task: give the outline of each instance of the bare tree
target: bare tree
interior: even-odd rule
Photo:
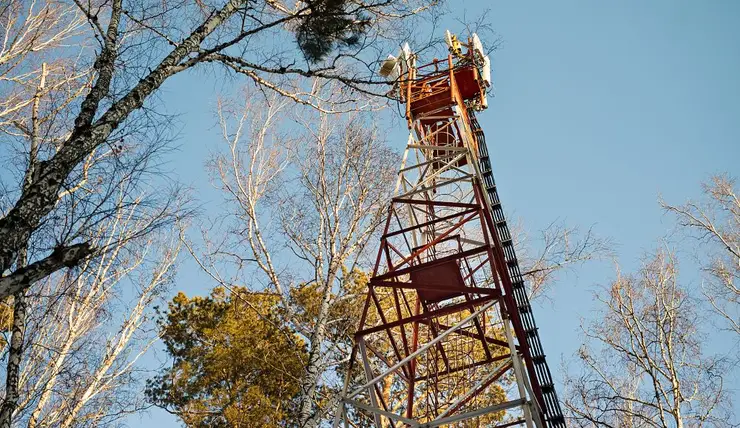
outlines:
[[[701,324],[696,301],[678,280],[676,262],[671,252],[660,251],[647,260],[636,275],[625,276],[620,273],[611,285],[595,295],[603,310],[592,323],[583,327],[585,342],[577,354],[579,372],[567,377],[565,405],[573,422],[579,426],[625,427],[676,427],[731,426],[724,405],[726,400],[723,377],[727,368],[722,359],[708,355],[703,347],[706,336],[700,329]]]
[[[168,291],[179,249],[179,236],[162,229],[141,239],[141,230],[152,226],[137,216],[135,206],[123,208],[97,230],[95,244],[108,249],[101,256],[86,260],[77,270],[53,275],[28,290],[27,332],[18,383],[19,399],[12,417],[13,425],[70,427],[75,426],[96,426],[113,422],[142,409],[146,404],[140,394],[142,373],[137,361],[158,338],[151,306]]]
[[[525,228],[520,224],[514,225],[512,232],[523,276],[527,282],[527,290],[530,299],[542,297],[548,297],[551,288],[557,281],[561,273],[589,261],[601,259],[612,255],[612,245],[611,240],[599,237],[591,227],[584,233],[578,227],[568,225],[563,222],[552,222],[544,229],[539,231],[537,240],[530,238]]]
[[[361,112],[337,117],[309,109],[293,115],[295,122],[291,127],[285,124],[287,101],[274,97],[263,101],[253,95],[241,111],[233,111],[223,102],[218,112],[228,150],[214,159],[212,165],[216,182],[227,198],[229,218],[225,239],[209,242],[207,254],[198,258],[201,265],[219,283],[228,287],[245,282],[254,288],[264,287],[279,294],[289,321],[309,343],[308,358],[300,381],[301,393],[298,426],[317,426],[330,408],[319,403],[332,398],[323,395],[332,392],[321,385],[335,386],[327,376],[346,355],[346,332],[336,328],[346,315],[335,310],[341,303],[358,296],[347,294],[356,291],[346,287],[356,269],[363,266],[366,245],[380,224],[393,184],[398,159]],[[312,301],[313,314],[306,314],[293,303],[298,293]],[[237,268],[238,276],[225,277],[218,272],[230,271],[228,265]]]
[[[374,73],[377,60],[401,40],[409,20],[430,7],[429,2],[407,0],[331,1],[285,3],[273,1],[252,2],[243,0],[180,2],[164,2],[144,0],[116,0],[101,2],[71,0],[85,18],[90,40],[96,40],[94,52],[83,57],[92,68],[93,80],[67,124],[69,130],[44,157],[40,157],[27,186],[20,191],[0,220],[0,298],[12,295],[64,267],[73,266],[97,251],[83,235],[87,222],[77,223],[73,232],[67,227],[56,231],[53,248],[35,254],[26,267],[17,263],[19,252],[48,220],[66,189],[74,188],[87,174],[86,161],[108,148],[115,148],[133,129],[162,130],[151,98],[170,77],[201,64],[219,64],[250,79],[261,88],[300,103],[317,107],[352,101],[354,93],[385,94],[384,85]],[[307,77],[339,82],[341,87],[324,100],[303,83]],[[140,138],[145,139],[148,133],[140,132]],[[73,5],[60,0],[58,4]]]
[[[18,2],[13,1],[5,3],[0,14],[0,27],[4,35],[0,57],[0,93],[4,99],[0,103],[0,130],[5,136],[6,143],[18,143],[26,161],[20,187],[22,192],[28,190],[41,157],[49,149],[48,145],[58,133],[54,123],[82,93],[89,70],[79,67],[60,54],[65,48],[65,43],[82,36],[83,17],[74,7],[56,3]],[[19,398],[19,372],[24,340],[27,302],[24,289],[16,292],[12,298],[12,322],[5,396],[0,413],[0,426],[10,426],[10,419]],[[20,246],[16,263],[17,269],[26,267],[30,249],[29,241]],[[69,188],[68,193],[76,191]]]
[[[76,54],[80,54],[84,49],[85,17],[75,6],[52,0],[35,1],[24,1],[10,0],[0,5],[0,131],[12,133],[18,132],[31,133],[29,109],[38,108],[39,98],[67,87],[74,82],[88,75],[88,69],[75,63]],[[77,47],[71,50],[70,45],[76,42]],[[39,81],[46,81],[40,86]]]
[[[671,205],[661,200],[661,206],[667,211],[676,215],[680,226],[691,236],[701,243],[701,260],[704,266],[704,270],[708,277],[703,288],[703,294],[717,314],[722,318],[727,329],[740,336],[740,288],[737,283],[740,279],[740,200],[735,185],[735,180],[728,175],[719,175],[712,177],[711,182],[703,185],[704,199],[700,202],[690,201],[683,205]]]
[[[0,90],[6,103],[0,108],[0,139],[6,149],[3,161],[7,172],[0,177],[8,199],[30,191],[36,175],[48,159],[58,154],[61,144],[71,135],[74,114],[92,81],[92,69],[79,59],[86,51],[90,33],[84,31],[86,21],[78,6],[54,1],[11,1],[5,3],[1,21],[4,37],[0,66]],[[124,238],[113,229],[101,226],[116,220],[120,210],[131,208],[132,221],[139,221],[142,227],[135,233],[147,234],[169,219],[171,207],[167,198],[149,197],[142,199],[144,192],[138,192],[140,178],[154,158],[156,150],[165,141],[155,135],[151,143],[138,142],[137,147],[127,147],[119,140],[116,144],[97,148],[87,155],[56,195],[52,209],[18,250],[18,256],[14,263],[16,271],[27,271],[29,262],[50,251],[59,254],[57,249],[65,243],[83,240],[100,243],[96,253],[100,255],[125,243],[115,238]],[[9,427],[23,399],[24,375],[22,365],[29,338],[26,331],[28,304],[26,292],[33,284],[33,278],[22,276],[20,286],[8,302],[12,310],[11,334],[6,357],[5,393],[0,414],[0,426]],[[32,303],[50,302],[42,299],[30,299]],[[107,237],[99,235],[108,232],[113,234]],[[127,241],[135,236],[126,236]]]

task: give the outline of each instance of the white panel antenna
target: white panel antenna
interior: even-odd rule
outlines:
[[[447,45],[450,50],[454,49],[453,44],[453,37],[450,31],[446,29],[445,34],[445,41]]]
[[[482,43],[476,33],[473,33],[472,38],[473,49],[480,57],[484,57],[485,55],[485,51],[484,51]]]
[[[402,45],[401,51],[399,55],[400,59],[408,61],[412,56],[412,52],[408,43],[407,42]]]
[[[413,67],[413,56],[412,52],[408,43],[404,43],[399,54],[399,59],[400,67],[399,74],[403,74],[408,73],[409,69]]]
[[[488,56],[484,56],[483,66],[481,70],[481,77],[486,86],[489,87],[491,86],[491,62],[489,57]]]

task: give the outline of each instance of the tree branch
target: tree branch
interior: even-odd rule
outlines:
[[[46,277],[59,270],[65,267],[74,267],[82,260],[94,253],[94,248],[88,243],[82,243],[61,247],[56,248],[50,255],[23,268],[19,269],[7,276],[0,278],[0,300],[27,288],[35,282]]]

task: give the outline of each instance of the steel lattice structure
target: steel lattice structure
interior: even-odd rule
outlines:
[[[369,425],[380,427],[494,426],[565,427],[524,287],[510,235],[493,180],[485,140],[473,112],[485,106],[486,84],[480,73],[484,61],[471,40],[443,60],[416,68],[414,56],[403,57],[398,89],[411,130],[393,198],[390,205],[351,358],[349,370],[333,426]]]

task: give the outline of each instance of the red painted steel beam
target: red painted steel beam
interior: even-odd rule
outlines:
[[[414,251],[411,255],[401,260],[399,264],[392,267],[393,272],[397,268],[406,264],[411,260],[423,253],[425,251],[434,246],[443,240],[449,235],[453,232],[459,229],[474,218],[480,214],[476,212],[465,217],[455,224],[449,229],[443,233],[436,237],[431,241],[423,246],[419,249]],[[387,244],[387,240],[383,241]]]
[[[468,369],[477,367],[488,364],[508,358],[512,357],[509,353],[505,355],[499,356],[473,363],[467,364],[463,366],[455,367],[439,372],[435,373],[434,376],[419,376],[415,378],[416,382],[430,379],[433,377],[439,378],[445,376],[461,371]]]
[[[488,336],[484,336],[482,339],[478,334],[470,332],[463,329],[461,329],[452,334],[458,334],[479,340],[484,340],[492,344],[507,348],[509,346],[507,342],[499,339],[492,338]],[[445,330],[449,329],[450,327],[441,323],[437,323],[440,329]],[[519,347],[517,344],[516,348],[518,349]],[[428,322],[422,322],[427,324]]]
[[[403,325],[413,322],[418,322],[458,312],[478,306],[480,306],[492,300],[496,300],[496,296],[484,296],[468,302],[464,302],[444,307],[440,309],[429,312],[416,315],[399,320],[356,332],[354,336],[358,339],[369,334],[391,329]]]
[[[370,285],[377,287],[401,289],[406,289],[417,290],[421,288],[430,291],[452,291],[449,287],[438,285],[431,285],[416,283],[381,281],[371,280]],[[500,290],[492,288],[472,287],[466,287],[458,289],[454,289],[454,291],[459,291],[466,294],[480,294],[493,295],[497,297],[501,296]]]
[[[470,249],[463,252],[444,257],[417,265],[385,273],[374,277],[373,279],[382,280],[390,279],[410,273],[412,270],[416,269],[429,267],[452,260],[456,260],[484,252],[488,250],[487,245],[480,246]]]
[[[478,204],[473,204],[457,202],[441,201],[420,200],[410,199],[405,199],[393,198],[391,203],[404,204],[423,205],[428,206],[451,207],[456,208],[460,208],[475,209],[482,207]]]
[[[459,217],[479,211],[481,207],[476,207],[478,208],[473,208],[446,216],[436,218],[433,220],[422,223],[402,229],[388,233],[381,238],[387,238],[412,231],[421,228],[430,226],[435,224],[441,222],[457,217]]]

